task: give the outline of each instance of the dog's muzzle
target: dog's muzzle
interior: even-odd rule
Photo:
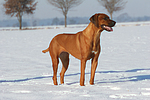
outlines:
[[[111,20],[111,24],[110,22],[109,25],[103,25],[105,24],[101,25],[102,29],[103,29],[109,32],[113,31],[113,28],[111,27],[114,27],[116,23],[116,22]]]

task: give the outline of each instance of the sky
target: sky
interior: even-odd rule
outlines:
[[[128,1],[125,7],[126,8],[121,11],[113,13],[113,17],[116,17],[124,13],[128,13],[129,16],[133,17],[137,17],[150,16],[150,10],[149,12],[150,6],[150,0],[125,0],[123,1]],[[98,0],[83,0],[84,2],[78,6],[71,9],[68,13],[68,17],[89,17],[96,13],[103,13],[108,14],[104,7],[101,6],[97,1]],[[51,5],[49,3],[47,0],[34,0],[38,2],[37,8],[34,14],[32,15],[27,15],[23,16],[24,18],[29,19],[45,19],[59,17],[57,18],[62,18],[64,17],[61,11],[58,10],[58,9]],[[16,17],[11,18],[10,16],[4,14],[5,9],[3,7],[4,0],[0,0],[0,20],[14,19]]]

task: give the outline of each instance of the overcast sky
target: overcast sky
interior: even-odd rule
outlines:
[[[119,12],[114,13],[113,16],[116,17],[124,13],[128,13],[130,17],[135,17],[150,16],[150,0],[123,0],[128,2],[126,5],[125,9]],[[98,0],[84,0],[84,2],[80,5],[71,9],[68,14],[68,17],[89,17],[93,14],[97,12],[99,12],[108,14],[106,10],[96,1]],[[24,16],[24,18],[25,18],[32,19],[30,18],[37,19],[41,19],[52,18],[56,17],[60,18],[64,17],[62,13],[56,8],[53,6],[49,4],[47,0],[34,0],[39,2],[38,3],[36,11],[35,11],[34,15]],[[0,0],[0,20],[7,19],[13,19],[10,16],[6,16],[4,13],[5,9],[3,7],[4,0]]]

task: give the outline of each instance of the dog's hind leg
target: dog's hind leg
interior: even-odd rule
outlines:
[[[69,53],[65,52],[62,52],[59,57],[60,57],[60,58],[62,62],[62,66],[63,64],[62,69],[60,75],[60,80],[61,84],[64,84],[64,76],[66,71],[67,71],[69,63]]]
[[[53,58],[52,61],[53,66],[52,64],[53,68],[53,81],[54,85],[58,85],[57,80],[57,73],[59,60],[58,58]]]
[[[58,68],[59,60],[57,53],[57,49],[56,51],[52,49],[56,49],[54,48],[49,50],[52,61],[53,73],[53,81],[54,85],[58,85],[57,80],[57,72]]]
[[[52,58],[52,62],[53,66],[52,64],[53,68],[53,81],[54,85],[58,85],[57,80],[57,72],[58,68],[59,60],[58,58]]]

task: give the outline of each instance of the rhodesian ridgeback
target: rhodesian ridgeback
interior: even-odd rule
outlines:
[[[49,47],[41,52],[45,53],[49,51],[52,60],[53,72],[53,81],[54,85],[58,85],[57,80],[57,72],[59,60],[60,57],[63,66],[60,75],[60,81],[62,85],[64,82],[64,75],[67,69],[68,69],[69,61],[69,54],[82,61],[81,62],[81,66],[80,85],[83,86],[84,86],[85,74],[86,61],[92,59],[91,69],[91,73],[90,84],[93,85],[94,85],[94,79],[95,73],[97,66],[98,62],[98,58],[101,50],[100,43],[100,36],[102,31],[105,30],[109,32],[113,31],[112,27],[115,26],[116,22],[112,20],[110,20],[108,16],[105,14],[99,13],[94,15],[90,18],[90,22],[88,26],[82,31],[75,34],[60,34],[54,37],[50,43]]]

